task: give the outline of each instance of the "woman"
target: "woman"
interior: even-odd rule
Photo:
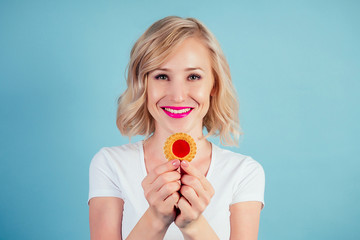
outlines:
[[[117,125],[121,133],[126,136],[145,135],[147,140],[121,146],[101,149],[94,157],[90,166],[89,214],[91,239],[257,239],[260,213],[263,206],[264,182],[264,173],[261,165],[249,157],[221,149],[208,141],[205,137],[218,134],[223,144],[236,144],[239,135],[238,106],[232,84],[228,65],[219,45],[215,38],[207,28],[197,20],[192,18],[167,17],[156,22],[138,39],[131,52],[127,83],[128,87],[118,100]],[[197,150],[195,158],[190,162],[173,159],[169,162],[165,157],[163,151],[164,143],[169,136],[178,132],[183,132],[192,136],[196,142]],[[203,128],[207,129],[208,134],[204,137]]]

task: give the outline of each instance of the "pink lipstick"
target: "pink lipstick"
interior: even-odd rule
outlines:
[[[169,116],[173,118],[181,118],[185,117],[190,114],[190,112],[194,109],[191,107],[182,107],[166,106],[162,106],[163,111]]]

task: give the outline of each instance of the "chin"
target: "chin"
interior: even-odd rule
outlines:
[[[170,124],[166,126],[166,127],[171,134],[177,133],[180,132],[189,133],[192,129],[190,125],[186,124],[187,125],[181,124],[172,124],[170,125]]]
[[[179,126],[172,126],[170,129],[172,130],[169,132],[176,133],[181,132],[186,133],[190,135],[192,135],[197,132],[197,128],[193,126],[196,126],[194,122],[193,124],[189,124],[184,126],[185,125]],[[201,128],[200,131],[202,131]]]

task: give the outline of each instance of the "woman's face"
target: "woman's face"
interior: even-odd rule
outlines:
[[[188,38],[173,50],[167,61],[157,69],[149,73],[148,77],[147,98],[147,106],[150,113],[155,120],[155,132],[164,130],[169,134],[177,132],[184,132],[195,135],[202,134],[202,122],[204,117],[208,111],[210,102],[210,96],[212,92],[214,81],[211,69],[211,63],[209,51],[202,41],[196,38]]]

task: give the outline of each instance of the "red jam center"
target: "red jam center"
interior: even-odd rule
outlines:
[[[177,140],[173,143],[172,147],[172,151],[174,155],[180,158],[182,158],[189,154],[190,150],[190,146],[187,141],[183,140]]]

